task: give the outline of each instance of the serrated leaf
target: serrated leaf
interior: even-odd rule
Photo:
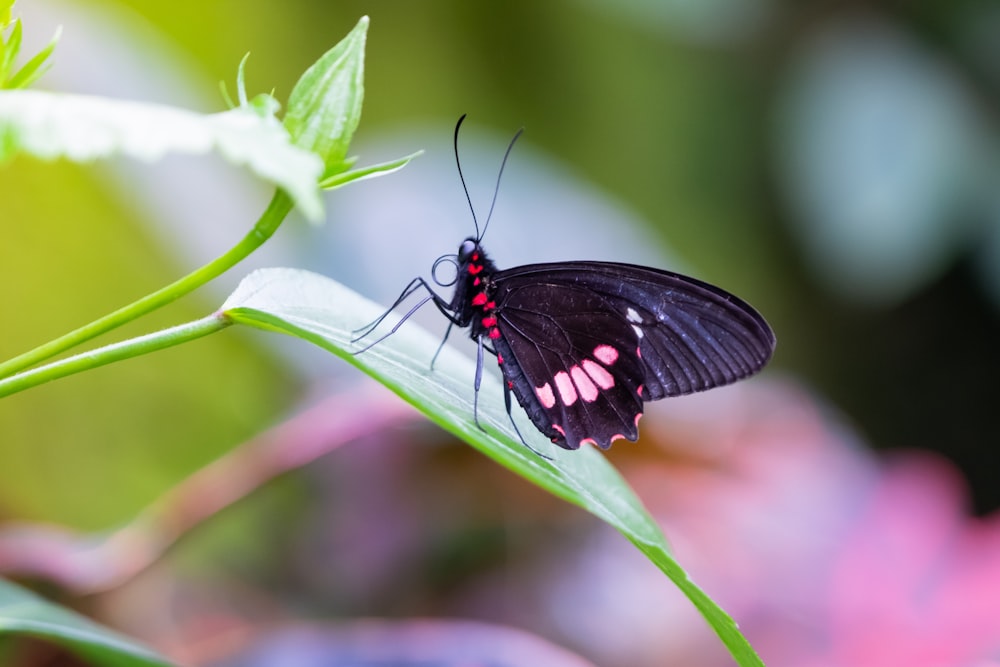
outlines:
[[[529,450],[516,438],[504,409],[500,381],[492,375],[484,376],[478,417],[488,432],[480,431],[473,422],[472,387],[475,364],[447,346],[439,356],[433,373],[428,366],[440,340],[409,321],[395,334],[361,355],[351,354],[360,347],[350,342],[354,331],[377,318],[384,309],[326,277],[295,269],[262,269],[247,276],[221,308],[234,322],[296,336],[329,350],[379,380],[434,421],[506,467],[552,493],[583,508],[615,527],[653,561],[686,595],[714,629],[740,665],[763,665],[730,617],[697,587],[671,556],[663,533],[621,476],[595,448],[587,447],[571,452],[557,448],[536,431],[518,410],[519,428],[533,448],[553,458],[549,462]]]
[[[73,161],[82,162],[122,155],[146,161],[154,161],[169,153],[202,154],[215,150],[231,163],[247,167],[259,177],[276,185],[288,193],[309,219],[316,220],[322,216],[322,205],[317,184],[323,166],[315,155],[292,145],[281,124],[244,109],[236,109],[214,114],[201,114],[168,106],[79,95],[21,90],[0,92],[0,162],[21,151],[42,159],[66,158]]]
[[[284,123],[295,144],[319,155],[325,166],[323,178],[345,171],[349,166],[345,163],[351,140],[360,121],[364,89],[364,50],[369,20],[366,16],[361,18],[349,34],[303,73],[289,97]]]
[[[173,663],[149,649],[72,611],[51,603],[27,590],[0,578],[0,634],[19,634],[54,642],[91,662],[98,667],[169,667]]]

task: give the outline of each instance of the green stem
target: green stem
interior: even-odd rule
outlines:
[[[44,383],[80,372],[169,347],[193,340],[225,328],[234,322],[221,311],[207,317],[170,328],[105,346],[64,359],[0,380],[0,398]]]
[[[270,237],[290,211],[293,205],[292,200],[279,189],[253,228],[238,244],[216,259],[178,280],[128,305],[73,331],[0,364],[0,378],[5,378],[21,371],[172,302],[194,290],[220,275],[246,257]]]

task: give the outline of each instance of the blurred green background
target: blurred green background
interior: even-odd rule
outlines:
[[[996,379],[1000,368],[1000,182],[996,120],[1000,88],[1000,10],[995,3],[796,3],[767,0],[682,2],[571,0],[493,3],[385,0],[381,2],[178,2],[20,2],[28,45],[41,45],[61,23],[64,42],[40,87],[159,101],[209,111],[222,109],[215,83],[234,79],[237,62],[249,50],[248,87],[285,99],[300,72],[366,14],[370,15],[365,102],[359,146],[419,125],[446,128],[428,145],[388,146],[395,156],[420,148],[450,152],[449,126],[464,112],[473,126],[507,136],[523,125],[531,145],[571,166],[579,179],[620,202],[647,225],[630,243],[667,248],[698,276],[734,290],[763,311],[778,333],[779,347],[771,372],[802,377],[852,420],[877,448],[933,448],[957,463],[972,483],[978,511],[1000,508]],[[0,402],[0,518],[46,520],[94,530],[122,522],[182,478],[279,419],[298,401],[308,384],[264,336],[229,333],[45,386]],[[197,195],[185,213],[174,213],[126,186],[120,169],[43,164],[22,158],[0,167],[0,296],[4,326],[0,355],[6,359],[140,296],[226,249],[248,228],[268,193],[252,183],[239,201]],[[194,295],[111,339],[200,316],[220,303],[225,290]],[[422,235],[411,226],[406,233],[386,227],[383,237],[417,248]],[[420,248],[412,272],[449,247]],[[442,196],[456,197],[458,181],[451,174],[438,182]],[[308,239],[315,232],[294,222],[278,233]],[[330,225],[352,225],[338,216],[337,193],[329,197]],[[216,228],[216,208],[232,213],[234,226]],[[191,227],[214,230],[193,248]],[[381,196],[393,196],[391,176],[377,182]]]

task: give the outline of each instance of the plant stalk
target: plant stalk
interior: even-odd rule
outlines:
[[[224,313],[220,311],[207,317],[170,328],[112,344],[73,356],[5,378],[0,379],[0,398],[50,381],[126,359],[170,347],[193,340],[228,327],[234,322]]]
[[[247,256],[272,236],[292,208],[293,202],[283,191],[278,190],[252,230],[235,246],[214,260],[174,282],[134,302],[88,324],[0,364],[0,378],[7,378],[63,352],[168,304],[200,287],[225,272]]]

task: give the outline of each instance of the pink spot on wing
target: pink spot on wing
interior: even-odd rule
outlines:
[[[543,406],[548,409],[554,407],[556,400],[552,387],[549,383],[545,383],[543,386],[534,388],[537,396],[538,396],[539,400]]]
[[[578,391],[579,395],[585,402],[590,403],[596,400],[599,394],[597,387],[580,366],[573,366],[570,370],[571,377]]]
[[[635,425],[638,429],[639,420],[642,418],[643,414],[642,412],[638,413],[637,414],[634,421],[635,421]]]
[[[592,445],[593,446],[599,447],[597,441],[592,438],[585,438],[580,441],[580,446],[582,446],[588,443]]]
[[[606,366],[610,366],[617,360],[619,355],[617,350],[613,347],[608,345],[598,345],[593,352],[594,357]]]
[[[618,440],[624,440],[628,439],[622,434],[616,434],[611,436],[610,442],[613,443]]]
[[[604,367],[589,359],[585,359],[582,363],[582,368],[599,387],[606,390],[612,388],[615,384],[614,378]]]
[[[642,358],[641,349],[641,348],[637,346],[636,351],[636,353],[637,357],[641,359]]]
[[[560,398],[564,405],[569,406],[576,402],[578,397],[572,381],[566,372],[560,371],[554,377],[554,379]]]
[[[637,395],[641,398],[643,398],[643,395],[645,391],[645,389],[644,385],[640,384],[637,389]]]
[[[556,424],[552,424],[552,428],[558,432],[564,439],[565,437],[565,433],[563,429],[560,425]]]

